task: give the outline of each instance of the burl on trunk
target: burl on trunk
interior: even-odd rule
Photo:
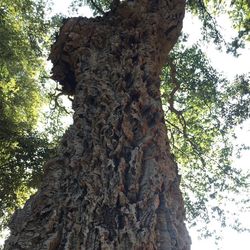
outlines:
[[[70,250],[113,249],[146,249],[186,250],[190,248],[190,240],[184,222],[184,208],[179,186],[180,178],[177,172],[177,167],[170,154],[160,95],[160,82],[159,75],[168,54],[180,34],[184,12],[184,0],[136,0],[122,2],[118,7],[103,16],[89,19],[80,17],[68,19],[61,28],[59,36],[52,48],[50,58],[53,63],[53,78],[61,84],[65,93],[74,95],[73,107],[74,111],[74,123],[67,131],[62,139],[57,158],[53,159],[46,164],[44,170],[45,174],[39,191],[28,201],[23,209],[16,211],[10,224],[11,234],[5,246],[5,250],[26,249],[34,250],[47,249],[51,250],[60,249]]]

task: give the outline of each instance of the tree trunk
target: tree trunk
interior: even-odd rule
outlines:
[[[137,0],[122,2],[118,8],[101,17],[90,19],[80,17],[68,19],[62,27],[58,38],[52,48],[50,58],[54,65],[52,77],[63,85],[63,91],[68,94],[73,94],[74,123],[68,130],[63,137],[57,158],[53,159],[46,164],[44,178],[40,189],[26,204],[22,210],[16,211],[10,224],[11,235],[5,245],[5,250],[28,249],[32,250],[49,249],[89,250],[94,249],[168,249],[185,250],[190,248],[190,240],[184,222],[184,208],[179,186],[180,178],[177,172],[177,167],[170,153],[160,95],[160,82],[159,75],[168,54],[178,38],[181,29],[184,12],[184,0],[169,1],[165,0]]]

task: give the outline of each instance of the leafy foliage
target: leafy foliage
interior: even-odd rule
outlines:
[[[249,42],[250,38],[250,4],[249,0],[240,0],[236,1],[231,1],[230,7],[234,7],[229,9],[228,13],[233,21],[235,30],[238,30],[240,39],[247,39]]]
[[[47,136],[36,131],[40,110],[45,100],[40,85],[41,76],[44,71],[44,56],[49,44],[48,23],[46,20],[44,11],[45,5],[43,1],[19,0],[12,1],[6,0],[0,1],[0,32],[1,36],[0,45],[0,51],[1,55],[0,62],[0,212],[0,229],[5,225],[6,221],[15,208],[21,206],[31,189],[37,187],[41,175],[43,162],[54,151],[51,144],[48,140]]]
[[[238,54],[237,49],[245,47],[245,41],[250,39],[249,33],[250,31],[250,4],[249,0],[235,0],[227,1],[223,0],[221,1],[201,0],[197,1],[193,0],[187,0],[187,9],[193,14],[199,17],[203,25],[203,37],[207,40],[212,39],[214,43],[221,47],[222,43],[227,49],[227,51],[232,53],[237,56]],[[238,34],[231,42],[226,42],[223,37],[219,26],[215,17],[219,14],[229,16],[232,22],[234,27]]]
[[[49,144],[45,136],[43,137],[37,134],[25,134],[12,136],[12,138],[8,138],[8,141],[1,141],[0,148],[1,152],[0,161],[0,198],[1,196],[0,203],[1,211],[0,215],[1,219],[1,230],[5,225],[6,221],[16,208],[22,206],[27,197],[27,193],[32,193],[30,189],[32,188],[36,188],[40,180],[42,172],[42,166],[45,160],[49,158],[54,150],[49,148]]]
[[[173,152],[180,166],[182,177],[182,188],[184,192],[185,202],[187,209],[188,222],[195,226],[199,220],[208,223],[215,217],[220,221],[222,226],[225,226],[228,221],[226,217],[226,212],[223,206],[223,201],[228,200],[228,193],[237,193],[248,188],[247,183],[248,174],[232,166],[231,162],[233,150],[234,127],[249,118],[250,114],[250,91],[249,76],[245,75],[237,77],[234,82],[229,82],[224,78],[212,67],[204,54],[196,44],[191,47],[186,47],[182,43],[171,53],[167,67],[163,70],[162,77],[162,82],[163,102],[165,106],[166,116],[166,121]]]

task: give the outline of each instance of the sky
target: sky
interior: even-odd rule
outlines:
[[[242,51],[242,55],[237,58],[222,52],[217,51],[213,45],[214,44],[205,45],[204,43],[203,49],[206,53],[212,64],[217,70],[221,72],[229,79],[233,79],[235,75],[250,71],[249,63],[250,53],[250,44]],[[188,229],[192,239],[192,250],[213,250],[217,249],[224,250],[233,250],[237,249],[244,250],[249,250],[250,242],[250,233],[238,233],[231,229],[223,229],[223,238],[220,243],[219,247],[215,245],[213,239],[199,239],[195,229]],[[200,27],[196,19],[187,14],[186,13],[183,30],[189,34],[189,41],[193,43],[199,40],[200,34]],[[244,143],[250,145],[250,120],[244,124],[243,129],[237,128],[236,130],[236,134],[238,138],[235,143]],[[63,13],[67,16],[69,13],[67,8],[71,0],[54,0],[53,13]],[[235,159],[233,163],[235,166],[250,170],[249,161],[250,153],[249,151],[244,153],[240,159]],[[84,6],[79,13],[84,16],[91,17],[92,14],[88,7]],[[247,223],[250,229],[250,212],[238,215]],[[226,18],[222,17],[220,22],[228,24],[225,26],[230,28],[230,23]],[[228,28],[223,31],[228,37],[233,33],[232,29]]]

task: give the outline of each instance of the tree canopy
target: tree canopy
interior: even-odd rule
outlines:
[[[199,219],[210,222],[213,217],[217,217],[222,226],[228,225],[228,218],[225,211],[220,206],[224,198],[231,199],[224,192],[234,193],[247,188],[247,179],[249,175],[241,169],[234,168],[232,165],[232,159],[234,146],[233,141],[235,137],[234,132],[234,128],[245,120],[249,118],[249,75],[244,75],[238,76],[232,83],[224,78],[210,65],[208,60],[202,51],[195,45],[187,48],[183,44],[176,47],[170,56],[170,61],[163,71],[162,78],[162,83],[163,101],[166,105],[166,122],[168,129],[168,133],[171,141],[173,153],[180,167],[182,175],[182,182],[189,221],[192,225],[196,225]],[[215,206],[210,206],[211,200],[217,201]],[[204,229],[203,234],[209,233]]]
[[[184,34],[169,56],[161,77],[162,100],[166,114],[165,118],[173,152],[181,170],[182,178],[182,184],[189,222],[192,223],[200,219],[208,223],[212,217],[217,217],[223,226],[227,224],[226,217],[226,211],[220,205],[220,201],[228,198],[227,192],[237,193],[247,188],[247,182],[248,174],[243,172],[239,169],[233,168],[231,163],[233,150],[234,128],[248,119],[250,114],[249,105],[250,92],[249,75],[238,75],[234,81],[229,81],[214,69],[197,43],[189,47],[186,43],[188,38]],[[23,1],[17,0],[13,1],[3,0],[0,4],[0,32],[1,36],[0,47],[1,56],[0,61],[0,177],[0,192],[1,224],[5,225],[5,220],[16,207],[22,205],[26,197],[32,192],[30,188],[36,188],[39,184],[43,163],[53,151],[48,135],[37,132],[38,119],[42,105],[46,101],[44,88],[45,60],[51,39],[51,31],[56,30],[62,18],[57,16],[50,20],[45,16],[46,4],[42,1],[27,0]],[[198,1],[188,0],[187,5],[187,10],[201,19],[204,39],[211,41],[221,47],[226,47],[229,53],[233,52],[236,56],[239,48],[249,41],[250,19],[250,3],[246,0],[224,1]],[[223,38],[215,17],[222,14],[229,15],[238,34],[232,41],[227,41]],[[106,12],[115,8],[121,2],[113,0],[90,0],[86,2],[93,9],[95,15],[102,15]],[[85,2],[81,0],[74,0],[71,7],[76,10]],[[209,206],[210,199],[217,200],[216,206]],[[53,95],[56,101],[60,93]]]
[[[45,72],[45,57],[47,52],[49,41],[49,24],[45,16],[45,5],[43,1],[19,0],[13,1],[3,0],[0,4],[0,32],[1,36],[0,47],[1,58],[0,59],[0,219],[0,228],[5,225],[6,220],[13,212],[16,208],[22,205],[24,201],[32,192],[31,188],[37,187],[41,174],[41,167],[47,157],[48,159],[51,149],[47,136],[37,131],[40,110],[46,100],[41,80]]]

